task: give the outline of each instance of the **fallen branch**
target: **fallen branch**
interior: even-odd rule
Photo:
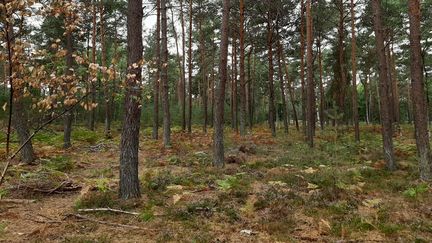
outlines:
[[[145,229],[137,226],[129,225],[128,225],[113,223],[105,221],[103,221],[87,217],[80,214],[70,214],[66,216],[69,217],[71,217],[72,216],[78,219],[86,220],[88,221],[97,223],[111,226],[118,227],[128,228],[133,229],[138,229],[143,230]]]
[[[14,158],[16,157],[16,156],[33,137],[41,130],[46,126],[53,122],[55,120],[61,117],[68,112],[74,109],[77,105],[81,103],[81,101],[85,99],[91,93],[87,93],[82,97],[73,105],[66,109],[62,112],[51,118],[51,119],[44,123],[40,126],[33,132],[31,136],[29,136],[25,142],[16,150],[14,154],[13,154],[8,158],[7,159],[5,167],[1,175],[0,180],[0,186],[2,185],[5,175],[10,165],[10,161]]]
[[[94,208],[90,209],[78,209],[79,212],[111,212],[127,214],[134,215],[139,215],[139,213],[135,212],[126,211],[117,209],[107,208]]]
[[[23,204],[27,204],[34,203],[37,201],[35,200],[19,199],[2,199],[1,198],[0,203],[4,202],[2,203],[6,203]]]

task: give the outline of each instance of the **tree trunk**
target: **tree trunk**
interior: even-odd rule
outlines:
[[[182,131],[186,131],[186,82],[185,84],[186,79],[185,72],[186,72],[185,63],[185,50],[186,46],[185,41],[185,24],[183,10],[183,0],[180,0],[180,16],[181,20],[182,36],[182,73],[181,71],[182,77],[182,91],[183,95],[182,99]]]
[[[244,0],[240,0],[240,120],[240,136],[245,136],[246,134],[246,83],[245,74],[246,76],[245,69],[245,39],[244,34],[245,36],[244,23],[244,8],[245,10]]]
[[[138,172],[138,158],[139,138],[141,107],[141,76],[143,52],[142,31],[142,21],[143,15],[142,4],[142,0],[128,0],[127,23],[127,38],[128,60],[128,74],[126,82],[125,106],[125,113],[121,138],[120,151],[120,182],[119,195],[121,199],[139,198],[140,194]]]
[[[220,168],[224,166],[224,113],[225,91],[225,86],[227,79],[227,68],[228,46],[228,33],[229,11],[230,0],[223,0],[223,13],[221,30],[220,61],[220,66],[219,70],[220,78],[217,82],[216,87],[216,95],[214,129],[214,158],[213,165]]]
[[[179,51],[178,36],[177,31],[175,25],[174,18],[174,14],[173,7],[171,4],[170,8],[171,12],[171,19],[172,29],[174,37],[176,49],[177,61],[180,74],[180,78],[178,83],[177,85],[178,103],[179,103],[182,108],[183,106],[183,99],[185,94],[183,92],[183,87],[184,85],[182,77],[183,77],[182,61]]]
[[[313,30],[312,21],[311,0],[307,0],[306,4],[307,26],[307,58],[306,56],[307,62],[307,89],[308,87],[307,94],[307,138],[309,147],[313,148],[314,146],[315,115],[316,111],[315,104],[315,90],[314,83],[313,60]]]
[[[189,28],[188,59],[188,88],[188,104],[189,108],[188,113],[189,111],[188,118],[188,132],[191,133],[192,131],[192,81],[193,83],[192,76],[192,38],[193,10],[193,1],[189,0]]]
[[[296,127],[296,130],[299,131],[300,129],[299,125],[298,118],[297,110],[295,105],[296,101],[294,94],[294,91],[292,86],[290,77],[289,72],[288,65],[285,60],[285,56],[283,56],[282,59],[282,64],[284,67],[286,77],[287,81],[287,87],[289,94],[291,102],[293,112],[293,116]],[[282,52],[283,54],[283,50],[282,48]]]
[[[247,112],[249,127],[251,131],[252,129],[253,118],[252,115],[252,108],[253,104],[252,95],[253,97],[252,90],[252,85],[253,81],[252,72],[251,58],[253,51],[254,47],[252,45],[251,48],[248,54],[247,64],[248,66],[248,71],[247,90],[246,102],[247,104]]]
[[[96,103],[96,83],[97,75],[93,75],[90,79],[91,93],[91,100],[92,104],[90,114],[90,119],[89,123],[90,127],[90,130],[94,131],[95,129],[96,112],[96,108],[92,105]],[[97,18],[96,1],[93,1],[92,10],[92,59],[92,63],[96,65],[96,49],[97,23],[96,25]]]
[[[396,68],[395,57],[393,50],[393,44],[390,51],[390,62],[392,77],[392,92],[394,108],[394,121],[398,126],[400,123],[400,109],[399,92],[398,81]]]
[[[271,10],[268,10],[267,17],[267,37],[268,59],[268,64],[269,68],[268,72],[269,92],[269,116],[268,116],[270,128],[273,137],[277,136],[276,135],[275,116],[275,97],[273,75],[274,77],[273,55],[273,28],[272,23]]]
[[[379,87],[380,99],[380,110],[382,127],[382,131],[384,154],[388,169],[391,170],[395,170],[397,166],[394,155],[393,146],[392,135],[392,125],[389,110],[390,108],[389,103],[390,105],[389,99],[387,95],[392,90],[389,90],[388,77],[385,48],[384,41],[384,30],[382,25],[381,4],[380,0],[372,0],[373,17],[374,23],[374,27],[376,42],[376,50],[378,55],[379,65],[379,73],[380,83]]]
[[[6,30],[6,47],[8,54],[8,75],[9,83],[11,91],[10,93],[9,116],[7,146],[7,150],[6,157],[10,156],[9,155],[9,144],[11,131],[10,127],[13,120],[15,129],[17,133],[20,145],[24,144],[30,136],[28,125],[27,116],[23,101],[24,95],[24,88],[22,83],[17,87],[14,83],[14,79],[15,75],[20,77],[20,74],[13,71],[14,69],[14,51],[15,39],[12,25],[7,24],[5,28]],[[31,140],[25,144],[21,151],[21,160],[25,163],[29,164],[33,162],[35,158],[35,156]],[[6,75],[6,69],[5,72]]]
[[[345,31],[344,24],[344,19],[345,15],[344,10],[344,5],[343,0],[339,0],[339,7],[338,5],[339,12],[339,16],[338,39],[339,55],[338,57],[340,73],[339,81],[340,83],[338,87],[340,89],[336,91],[337,93],[337,104],[339,109],[338,113],[346,113],[345,110],[345,102],[346,86],[347,84],[345,72],[344,43],[344,35]]]
[[[163,116],[163,142],[165,147],[171,146],[171,138],[170,140],[171,133],[170,122],[171,124],[169,105],[169,96],[168,73],[168,52],[167,29],[167,11],[166,0],[160,0],[161,12],[161,32],[162,36],[161,43],[161,72],[162,94]]]
[[[319,86],[320,98],[319,113],[319,117],[321,130],[325,130],[324,129],[325,120],[324,122],[325,113],[324,115],[325,103],[325,96],[323,80],[323,72],[322,59],[321,40],[321,34],[319,34],[317,40],[318,51],[318,55],[319,77]]]
[[[305,36],[304,38],[305,32],[304,13],[305,11],[304,0],[301,0],[301,7],[300,34],[300,69],[301,91],[301,96],[302,100],[301,104],[302,112],[302,122],[303,132],[305,136],[306,134],[306,97],[305,76],[305,67],[304,63],[305,49]]]
[[[67,96],[71,88],[73,76],[73,39],[71,30],[66,30],[66,49],[67,53],[65,58],[66,64],[66,72],[65,70],[66,78],[65,92]],[[66,149],[71,147],[71,135],[72,129],[73,113],[70,109],[64,116],[64,142],[63,147]],[[70,25],[72,20],[70,14],[68,13],[65,18],[68,26]]]
[[[111,114],[110,99],[111,95],[109,87],[109,82],[110,82],[107,75],[107,58],[105,38],[105,28],[104,13],[105,9],[104,8],[102,0],[100,3],[100,22],[101,50],[101,62],[102,68],[104,68],[102,75],[103,79],[102,81],[104,89],[105,113],[105,122],[104,133],[106,138],[108,139],[112,138],[111,129]]]
[[[160,137],[158,135],[159,123],[159,105],[160,83],[161,61],[161,50],[160,52],[161,37],[160,24],[161,26],[160,20],[161,22],[160,13],[161,9],[160,0],[157,0],[156,3],[157,16],[156,25],[156,51],[155,55],[156,63],[156,69],[155,78],[153,86],[153,121],[152,138],[156,140]]]
[[[422,69],[423,65],[421,54],[421,32],[420,28],[421,24],[420,0],[412,0],[408,2],[409,10],[410,34],[411,60],[411,88],[414,112],[414,117],[416,140],[419,162],[420,178],[424,180],[432,180],[432,160],[430,148],[428,124],[428,116],[426,99],[424,78]]]
[[[278,73],[280,82],[280,86],[282,103],[283,119],[284,127],[284,131],[287,135],[289,130],[287,105],[285,92],[284,77],[283,79],[284,73],[284,68],[282,64],[283,52],[282,44],[280,39],[279,33],[278,35],[278,43],[277,41],[278,49]]]
[[[353,119],[355,130],[355,141],[359,142],[360,140],[359,116],[358,111],[358,103],[357,96],[358,98],[357,87],[357,73],[356,52],[356,40],[355,19],[354,4],[354,0],[351,0],[351,27],[352,35],[351,48],[352,54],[351,52],[352,72],[352,103],[353,115]]]
[[[232,52],[232,67],[231,88],[231,119],[232,123],[231,124],[232,128],[236,133],[238,132],[237,127],[237,42],[236,37],[237,36],[233,35]]]
[[[208,91],[206,66],[205,53],[206,52],[204,34],[202,27],[202,17],[199,21],[200,43],[200,49],[201,69],[202,93],[201,93],[203,105],[203,113],[204,117],[203,130],[204,133],[207,133],[208,119],[208,105],[207,100],[208,102],[207,91]]]

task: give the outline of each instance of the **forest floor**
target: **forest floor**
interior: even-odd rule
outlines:
[[[0,242],[315,242],[432,242],[432,193],[431,185],[418,180],[415,143],[411,129],[405,126],[395,138],[395,152],[400,163],[399,170],[390,173],[386,170],[382,156],[380,128],[376,126],[362,126],[362,141],[358,143],[353,142],[353,131],[348,128],[341,128],[337,131],[331,128],[323,132],[317,130],[315,150],[308,148],[299,132],[292,129],[287,137],[282,131],[273,139],[265,127],[257,127],[252,134],[242,139],[227,127],[226,144],[226,153],[229,162],[223,170],[212,168],[211,135],[202,133],[199,127],[191,134],[185,134],[174,129],[172,149],[164,149],[161,142],[150,140],[150,129],[143,130],[141,134],[139,171],[142,193],[142,199],[125,202],[117,199],[119,162],[118,155],[119,133],[111,140],[104,140],[101,132],[90,132],[83,128],[75,128],[73,135],[73,148],[66,150],[61,149],[62,139],[61,128],[44,131],[35,137],[34,144],[39,159],[35,165],[24,165],[15,160],[0,191]],[[120,209],[137,214],[106,212],[83,212],[78,210],[94,208]],[[28,199],[13,202],[4,199]]]

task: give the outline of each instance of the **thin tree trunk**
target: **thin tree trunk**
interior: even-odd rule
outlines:
[[[223,11],[221,31],[220,61],[220,65],[219,70],[220,78],[216,85],[216,95],[215,112],[216,110],[214,125],[214,158],[213,165],[220,168],[224,166],[224,113],[225,91],[225,86],[227,79],[227,68],[228,46],[228,34],[229,10],[230,0],[223,0]]]
[[[245,137],[246,133],[246,83],[245,74],[246,76],[245,69],[245,39],[244,34],[245,36],[244,23],[244,8],[245,10],[244,0],[240,0],[240,120],[240,135]]]
[[[94,131],[95,129],[96,112],[96,108],[92,105],[96,103],[96,83],[97,75],[93,74],[90,79],[91,93],[91,100],[92,104],[90,114],[90,119],[89,123],[90,127],[90,130]],[[92,6],[92,59],[92,63],[96,65],[96,48],[97,28],[97,23],[96,25],[97,17],[97,12],[96,1],[93,1]]]
[[[395,60],[395,56],[393,50],[393,44],[390,51],[390,62],[392,77],[392,92],[394,108],[394,115],[395,123],[399,125],[400,123],[400,110],[399,91],[398,82],[396,66]]]
[[[301,91],[301,96],[302,100],[301,104],[302,112],[302,122],[303,132],[305,136],[306,134],[306,97],[305,76],[305,66],[304,62],[305,50],[305,26],[304,13],[305,11],[304,0],[301,0],[301,7],[300,34],[300,69]]]
[[[323,72],[322,59],[321,40],[321,34],[319,34],[317,40],[318,52],[318,56],[319,76],[319,82],[320,102],[319,114],[320,124],[321,130],[324,130],[325,120],[324,122],[325,113],[324,115],[325,103],[325,97],[323,79]]]
[[[159,137],[158,133],[159,125],[159,101],[160,87],[161,57],[160,45],[161,43],[161,37],[160,24],[161,26],[160,20],[161,22],[160,13],[161,9],[160,0],[157,0],[156,3],[157,14],[156,27],[156,51],[155,55],[156,63],[156,71],[155,78],[153,86],[153,123],[152,138],[157,140]]]
[[[314,148],[314,140],[315,118],[316,109],[315,106],[315,94],[313,64],[313,30],[312,21],[311,0],[307,0],[306,4],[307,26],[307,58],[306,56],[307,64],[307,89],[308,87],[307,94],[307,110],[306,108],[307,114],[307,138],[309,147]]]
[[[185,95],[183,92],[183,86],[184,86],[182,77],[183,77],[182,61],[180,57],[178,39],[178,37],[174,21],[174,13],[172,5],[171,6],[170,8],[171,12],[171,20],[173,33],[175,41],[176,51],[177,57],[177,61],[180,74],[180,79],[178,84],[177,87],[178,100],[181,107],[183,107],[183,96]]]
[[[382,128],[384,154],[388,169],[391,170],[395,170],[397,166],[394,155],[393,146],[392,135],[392,127],[389,110],[390,109],[389,104],[390,104],[389,99],[387,95],[390,92],[389,87],[387,73],[387,67],[384,42],[384,31],[381,18],[382,18],[381,11],[381,4],[380,0],[372,0],[372,4],[374,24],[374,28],[376,40],[376,49],[378,55],[379,65],[379,72],[380,84],[379,88],[380,98],[380,109]]]
[[[202,28],[202,17],[199,21],[200,41],[200,51],[201,67],[202,91],[201,91],[203,106],[203,113],[204,117],[203,130],[204,133],[207,133],[208,119],[208,112],[207,93],[208,89],[207,82],[207,77],[205,63],[205,51],[206,53],[205,47],[205,43],[204,34]]]
[[[65,93],[68,94],[71,88],[73,76],[73,39],[71,30],[66,30],[66,49],[67,53],[65,58],[66,64],[66,68],[65,75],[66,73],[65,81],[66,85],[65,89]],[[71,147],[71,135],[72,129],[73,113],[72,109],[65,114],[64,119],[64,142],[63,147],[66,149]],[[70,13],[67,13],[65,19],[67,26],[71,24],[72,18]],[[68,106],[65,107],[68,108]]]
[[[35,158],[35,156],[31,140],[26,142],[30,136],[28,125],[27,116],[23,101],[24,95],[24,88],[22,83],[21,86],[17,86],[14,82],[14,77],[21,75],[17,72],[14,73],[14,54],[15,38],[12,25],[8,23],[5,27],[6,33],[6,47],[8,55],[8,75],[10,90],[8,126],[7,133],[6,160],[9,155],[9,150],[11,130],[12,122],[14,123],[13,125],[17,133],[19,141],[21,146],[24,145],[21,151],[21,160],[25,163],[29,164],[33,162]]]
[[[278,43],[277,41],[278,49],[278,73],[280,82],[280,86],[282,103],[283,119],[284,127],[284,131],[287,135],[289,131],[289,130],[287,105],[285,92],[284,77],[283,79],[284,73],[284,68],[282,62],[283,54],[283,50],[279,34],[278,35]]]
[[[191,133],[192,131],[192,81],[192,38],[193,10],[193,1],[189,0],[189,41],[188,46],[189,44],[188,51],[188,80],[188,104],[189,108],[188,113],[189,111],[188,118],[188,132]]]
[[[351,48],[352,54],[351,52],[352,72],[352,103],[353,115],[353,119],[355,130],[355,141],[359,142],[360,140],[359,116],[358,111],[358,103],[357,96],[358,98],[357,87],[357,71],[356,50],[357,46],[356,45],[356,40],[355,19],[354,4],[354,0],[351,0],[351,27],[352,35]]]
[[[422,71],[423,64],[421,54],[421,32],[420,28],[421,24],[420,0],[410,0],[408,4],[409,8],[410,36],[411,58],[411,85],[414,113],[416,141],[419,161],[420,178],[424,180],[432,180],[432,161],[429,138],[428,121],[428,115],[425,91],[425,86],[424,77]]]
[[[246,102],[247,104],[247,117],[249,117],[244,119],[248,119],[249,127],[251,131],[252,129],[253,117],[251,116],[252,112],[253,101],[252,100],[252,82],[253,84],[252,71],[251,58],[253,51],[254,47],[252,45],[251,48],[248,54],[247,64],[248,66],[248,71],[247,90]]]
[[[182,77],[182,91],[183,95],[182,99],[182,130],[185,131],[186,129],[186,82],[185,84],[186,79],[185,72],[186,72],[185,63],[185,51],[186,47],[185,40],[186,39],[185,34],[185,23],[183,9],[183,0],[180,0],[180,16],[181,20],[182,36],[182,73],[181,71]]]
[[[170,122],[171,124],[169,105],[169,96],[168,73],[168,52],[167,29],[167,11],[166,0],[160,0],[161,8],[161,32],[162,36],[161,43],[161,72],[162,94],[163,116],[163,142],[165,147],[171,146],[171,138],[170,140],[171,133]]]
[[[103,74],[102,72],[103,79],[102,83],[103,83],[104,90],[105,116],[105,124],[104,131],[105,137],[109,139],[112,138],[111,129],[111,121],[110,98],[111,96],[109,86],[109,80],[107,74],[107,58],[105,38],[105,28],[104,13],[105,9],[104,8],[102,0],[100,3],[100,22],[101,50],[101,64],[104,69]]]
[[[338,99],[337,98],[337,103],[339,110],[340,113],[345,113],[345,104],[346,84],[347,86],[346,79],[345,71],[344,44],[344,35],[345,31],[344,24],[344,5],[343,0],[339,0],[339,17],[338,40],[339,54],[338,58],[339,58],[340,80],[339,90],[336,91]]]
[[[128,0],[127,23],[127,37],[128,59],[128,74],[126,82],[125,106],[125,113],[121,138],[120,151],[120,180],[119,195],[121,199],[137,198],[141,197],[140,193],[138,173],[138,159],[139,137],[141,109],[141,76],[143,52],[142,31],[142,21],[143,15],[142,4],[142,0]]]
[[[286,77],[287,81],[287,87],[289,94],[291,102],[293,112],[293,116],[297,131],[300,131],[299,123],[298,118],[297,109],[295,105],[296,101],[293,90],[292,83],[289,73],[288,65],[285,60],[285,56],[283,56],[282,60],[282,64],[284,67]],[[282,48],[282,52],[283,54],[283,50]]]
[[[274,75],[273,56],[273,28],[272,23],[271,10],[268,10],[267,17],[267,37],[268,59],[268,64],[269,68],[268,72],[269,92],[269,116],[268,116],[270,128],[273,137],[277,136],[276,135],[275,116],[275,99],[273,75]]]

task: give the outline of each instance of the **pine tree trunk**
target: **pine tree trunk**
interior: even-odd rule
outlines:
[[[27,116],[23,101],[24,95],[24,88],[22,85],[17,87],[14,83],[14,79],[15,75],[19,77],[21,75],[18,73],[14,73],[14,62],[13,58],[14,52],[13,48],[15,44],[15,39],[12,24],[7,27],[6,39],[8,52],[8,59],[9,71],[8,73],[11,91],[10,103],[9,105],[10,107],[8,131],[8,137],[7,141],[8,145],[7,152],[6,156],[9,156],[9,152],[10,128],[11,123],[13,120],[13,125],[17,133],[20,145],[24,144],[30,136],[28,125]],[[24,163],[29,164],[35,160],[35,156],[31,140],[29,140],[21,150],[21,159]],[[6,75],[6,69],[5,72]]]
[[[272,14],[270,10],[269,10],[267,14],[267,37],[268,59],[268,64],[269,68],[268,72],[269,92],[269,117],[268,115],[270,129],[273,137],[277,136],[276,135],[275,116],[276,116],[275,107],[275,97],[273,75],[274,75],[273,56],[273,30],[271,14]]]
[[[66,64],[66,72],[65,70],[66,78],[66,82],[65,93],[68,94],[71,88],[73,76],[73,42],[72,31],[68,30],[66,32],[66,49],[67,53],[65,58]],[[72,129],[73,113],[70,109],[64,116],[64,142],[63,147],[66,149],[71,147],[71,135]],[[70,14],[67,14],[65,20],[68,26],[72,22]]]
[[[245,69],[245,42],[244,31],[245,33],[244,26],[244,8],[245,10],[244,0],[240,0],[240,120],[240,136],[245,136],[246,134],[246,83],[245,74],[246,76]]]
[[[160,0],[161,8],[161,32],[162,36],[161,43],[161,72],[162,94],[163,118],[163,142],[165,147],[171,146],[171,133],[170,122],[171,124],[169,105],[169,96],[168,73],[168,50],[167,27],[167,11],[166,0]]]
[[[156,51],[155,55],[156,63],[156,69],[155,78],[153,86],[153,121],[152,138],[156,140],[159,138],[159,132],[158,134],[159,126],[159,105],[160,85],[161,63],[161,53],[160,49],[161,41],[161,29],[160,31],[161,20],[160,13],[161,9],[160,0],[157,0],[156,3],[157,14],[156,27]]]
[[[188,132],[191,133],[192,131],[192,81],[193,83],[192,76],[192,39],[193,11],[193,1],[189,0],[189,33],[188,54],[188,83],[188,104],[189,108],[188,112]]]
[[[139,138],[141,107],[141,76],[143,52],[142,31],[142,21],[143,15],[142,4],[142,0],[128,0],[127,23],[128,68],[128,76],[126,81],[125,108],[125,113],[121,138],[120,151],[120,182],[119,195],[121,199],[140,198],[140,193],[138,171],[138,158]]]
[[[287,81],[287,87],[289,94],[291,102],[293,113],[293,118],[296,126],[296,130],[299,131],[300,131],[299,123],[298,118],[297,110],[296,105],[295,106],[296,100],[294,95],[294,91],[292,86],[290,77],[289,72],[288,65],[285,60],[285,56],[283,56],[282,59],[282,65],[284,66],[285,74]],[[282,48],[282,54],[283,52],[283,46]]]
[[[278,35],[278,43],[277,41],[278,49],[278,61],[277,59],[278,65],[278,72],[280,83],[280,87],[282,103],[283,119],[284,127],[284,131],[287,135],[289,131],[288,119],[288,115],[286,97],[285,92],[284,77],[283,79],[284,73],[284,68],[282,64],[283,52],[282,44],[281,43],[279,33]]]
[[[351,27],[352,35],[351,48],[352,54],[351,52],[352,72],[352,103],[353,115],[353,119],[355,130],[355,141],[359,142],[360,140],[359,116],[358,111],[358,103],[357,96],[358,98],[357,87],[357,74],[356,47],[357,49],[356,42],[355,17],[354,6],[354,0],[351,0]]]
[[[344,0],[339,0],[339,7],[338,5],[339,13],[339,19],[338,36],[338,40],[339,54],[338,58],[340,73],[339,82],[340,82],[339,86],[339,90],[335,91],[337,92],[337,104],[339,109],[338,112],[341,113],[346,113],[345,110],[345,99],[346,89],[347,81],[346,83],[345,64],[345,60],[344,56],[345,52],[344,47],[344,34],[345,36],[344,19],[345,14],[344,11]],[[344,120],[340,121],[338,122],[340,123]]]
[[[90,127],[90,130],[94,131],[95,130],[96,110],[97,109],[92,106],[96,103],[96,79],[97,79],[96,75],[92,75],[90,78],[91,93],[91,97],[92,107],[90,113],[90,119],[89,123]],[[93,1],[92,6],[92,58],[92,63],[96,65],[96,42],[97,28],[96,19],[97,21],[96,1]]]
[[[173,7],[171,4],[170,8],[171,12],[171,21],[173,33],[175,41],[177,60],[179,70],[180,74],[180,78],[178,83],[177,85],[178,103],[179,103],[182,108],[183,106],[183,99],[185,94],[183,92],[183,85],[184,87],[183,80],[183,75],[182,62],[179,51],[178,37],[174,21],[174,14]]]
[[[305,76],[305,66],[304,62],[305,50],[305,23],[304,16],[305,16],[304,12],[305,12],[304,0],[301,0],[301,7],[300,34],[300,69],[301,91],[301,96],[302,100],[301,104],[302,112],[302,126],[304,135],[306,135],[306,97]]]
[[[424,180],[432,180],[432,161],[429,138],[427,106],[425,92],[425,85],[422,67],[423,65],[421,54],[421,32],[420,28],[421,24],[420,0],[410,0],[408,4],[409,8],[410,36],[411,58],[411,88],[414,112],[414,118],[417,149],[419,161],[420,178]]]
[[[186,131],[186,82],[186,78],[185,74],[186,70],[185,65],[185,51],[186,47],[185,40],[185,23],[183,11],[183,0],[180,0],[180,16],[181,20],[182,36],[182,73],[181,71],[182,77],[182,91],[183,95],[182,99],[182,131]]]
[[[105,121],[104,133],[106,138],[108,139],[112,138],[111,129],[111,120],[110,99],[111,95],[109,87],[109,82],[106,70],[108,68],[107,65],[107,53],[105,39],[105,28],[104,13],[105,9],[104,8],[102,0],[100,3],[100,23],[101,51],[101,62],[102,68],[106,68],[103,72],[102,75],[103,79],[102,81],[104,89]]]
[[[309,147],[313,148],[314,146],[315,115],[316,111],[315,104],[315,88],[314,83],[313,60],[313,30],[312,21],[311,0],[307,0],[306,4],[307,26],[306,34],[307,36],[307,85],[308,90],[307,91],[307,138]]]
[[[325,103],[325,97],[323,79],[323,72],[322,59],[321,40],[321,34],[319,34],[317,40],[318,52],[318,56],[319,76],[319,83],[320,87],[319,88],[320,96],[320,100],[319,117],[321,130],[324,130],[325,120],[324,122],[325,113],[324,115]]]
[[[374,27],[376,42],[376,50],[378,55],[379,67],[379,75],[380,83],[379,87],[380,101],[380,110],[382,127],[382,131],[384,154],[385,159],[389,170],[395,170],[397,166],[394,155],[392,136],[392,125],[389,110],[391,107],[388,105],[390,104],[388,96],[387,96],[391,90],[389,90],[389,83],[388,74],[384,41],[384,31],[382,23],[381,6],[381,0],[372,0],[373,17],[374,23]]]
[[[207,134],[208,118],[208,105],[207,100],[208,102],[207,92],[208,88],[207,83],[207,77],[205,63],[206,63],[205,58],[205,51],[206,53],[204,34],[202,28],[202,17],[199,21],[200,41],[200,51],[201,67],[202,91],[201,96],[202,94],[203,112],[204,117],[203,128],[203,132]]]
[[[225,91],[225,86],[227,79],[227,69],[228,47],[228,32],[229,12],[230,0],[223,0],[223,11],[221,31],[220,60],[220,65],[219,70],[220,78],[217,82],[216,87],[215,119],[214,124],[214,158],[213,165],[220,168],[224,166],[224,113]]]

